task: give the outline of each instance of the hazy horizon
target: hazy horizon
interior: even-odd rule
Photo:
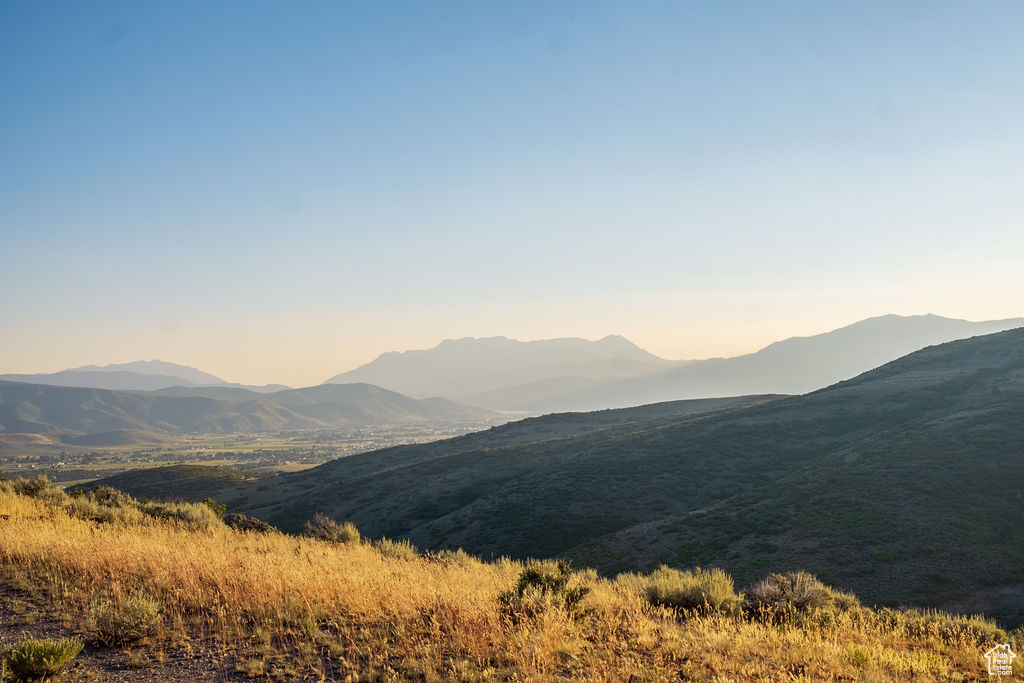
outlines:
[[[313,4],[288,9],[268,3],[66,3],[0,6],[0,81],[7,105],[0,112],[0,311],[4,373],[30,373],[155,358],[196,367],[237,383],[309,386],[393,350],[430,348],[445,338],[504,336],[522,340],[619,334],[661,358],[688,359],[745,354],[785,338],[817,334],[880,314],[936,315],[978,321],[1021,316],[1024,248],[1024,131],[1024,49],[1018,37],[1024,6],[1018,3],[718,3]]]
[[[665,360],[674,361],[692,361],[719,358],[729,358],[758,352],[773,343],[793,338],[808,337],[822,334],[866,320],[899,314],[880,314],[863,319],[848,322],[833,328],[823,329],[803,334],[789,334],[760,343],[755,347],[728,353],[710,353],[699,356],[680,356],[664,355],[653,351],[628,336],[613,332],[593,337],[582,337],[578,335],[569,335],[532,339],[519,339],[502,334],[496,335],[467,335],[463,337],[446,337],[423,346],[408,346],[403,348],[383,349],[355,365],[337,370],[327,370],[315,379],[302,383],[293,383],[273,378],[273,370],[264,376],[272,378],[265,381],[249,381],[227,377],[215,369],[182,362],[173,358],[161,358],[140,356],[136,358],[127,358],[101,363],[81,363],[43,370],[17,371],[0,369],[0,374],[42,374],[89,366],[101,367],[139,361],[158,361],[184,365],[213,374],[228,382],[252,385],[286,384],[293,387],[315,386],[328,379],[328,375],[339,374],[353,370],[387,353],[423,350],[431,349],[446,341],[462,339],[481,339],[501,337],[520,342],[529,342],[560,338],[580,338],[593,342],[609,336],[618,336],[623,337],[640,348]],[[927,313],[901,317],[919,317],[933,316],[937,314]],[[1002,317],[1002,319],[1024,318],[1024,315]],[[937,316],[950,319],[951,316]],[[986,322],[980,320],[967,322]]]

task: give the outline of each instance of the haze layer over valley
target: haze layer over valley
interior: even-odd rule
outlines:
[[[654,356],[621,337],[611,336],[592,342],[577,338],[524,342],[504,338],[446,340],[431,350],[384,353],[375,361],[329,379],[326,383],[368,382],[413,396],[440,395],[469,404],[499,410],[541,413],[626,407],[671,400],[756,394],[798,394],[822,388],[929,345],[1024,326],[1024,318],[982,322],[972,322],[931,315],[905,317],[887,314],[815,336],[782,340],[754,353],[736,357],[693,361],[671,361]]]

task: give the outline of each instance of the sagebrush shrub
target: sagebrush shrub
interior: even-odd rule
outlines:
[[[87,622],[87,626],[96,641],[109,646],[131,644],[154,634],[160,622],[161,605],[159,601],[143,591],[136,590],[120,603],[107,600],[97,602],[92,604]]]
[[[239,531],[253,533],[270,533],[276,531],[275,527],[259,519],[238,513],[228,513],[222,516],[223,523],[234,530]]]
[[[789,608],[798,611],[808,611],[826,606],[831,600],[828,588],[814,576],[806,572],[798,571],[781,574],[771,574],[749,590],[747,596],[750,603],[756,606],[781,610]]]
[[[210,497],[206,497],[202,499],[201,503],[205,505],[219,517],[225,513],[227,508],[226,504],[221,504]]]
[[[138,502],[128,494],[108,486],[100,485],[87,494],[92,501],[99,505],[120,508],[137,506]]]
[[[110,506],[98,503],[90,494],[71,495],[65,508],[71,516],[81,519],[107,523],[137,524],[142,522],[145,516],[137,506]]]
[[[13,645],[3,652],[2,659],[6,668],[16,681],[46,681],[59,675],[66,667],[82,650],[84,644],[76,638],[47,639],[29,639]]]
[[[663,565],[648,575],[627,574],[619,577],[619,583],[641,589],[651,603],[675,609],[706,612],[721,612],[732,613],[737,611],[741,604],[741,598],[735,591],[733,578],[728,574],[719,568],[706,569],[698,568],[683,571]]]
[[[525,617],[531,617],[550,609],[562,610],[571,617],[576,618],[582,616],[581,601],[592,591],[588,586],[580,585],[570,587],[569,582],[575,577],[566,561],[529,561],[522,570],[515,586],[511,589],[500,594],[498,599],[507,614],[515,620]]]
[[[750,614],[758,618],[787,621],[793,618],[803,619],[809,614],[820,620],[834,619],[837,615],[858,610],[861,606],[855,596],[829,587],[808,572],[798,571],[781,574],[772,574],[750,588],[745,598],[746,608]]]
[[[31,479],[18,477],[13,480],[13,492],[30,497],[37,497],[50,488],[51,483],[45,475],[40,475]]]
[[[395,540],[384,538],[372,543],[373,547],[379,551],[382,556],[394,559],[410,559],[418,556],[418,552],[415,546],[409,541],[405,539]]]
[[[339,523],[321,513],[316,513],[313,520],[307,521],[304,527],[304,532],[306,536],[319,540],[338,544],[352,543],[356,544],[360,542],[360,535],[355,525],[350,522]]]
[[[445,549],[425,552],[423,556],[426,560],[439,563],[445,565],[470,566],[482,563],[478,558],[465,552],[461,547],[455,550]]]
[[[193,529],[205,530],[213,528],[222,524],[220,516],[206,504],[200,503],[175,503],[145,502],[139,504],[139,509],[144,513],[154,518],[168,520],[176,520]]]

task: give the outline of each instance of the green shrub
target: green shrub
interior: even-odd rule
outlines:
[[[355,525],[350,522],[340,524],[321,513],[317,513],[312,521],[307,521],[304,527],[304,532],[306,536],[323,541],[342,544],[351,543],[358,544],[360,540],[360,535]]]
[[[13,482],[13,488],[15,493],[31,497],[37,497],[50,488],[51,483],[45,475],[41,475],[31,479],[20,477],[15,478]]]
[[[173,503],[147,502],[139,504],[141,511],[147,515],[157,519],[178,521],[193,529],[206,530],[219,526],[222,522],[219,515],[207,505],[202,503]]]
[[[37,499],[55,507],[62,507],[71,499],[62,489],[54,487],[48,487],[39,492],[36,496]]]
[[[86,495],[96,504],[108,507],[124,508],[125,507],[138,507],[138,502],[128,494],[113,488],[107,486],[99,485]]]
[[[92,604],[86,625],[96,641],[109,646],[130,644],[143,639],[153,634],[159,625],[161,608],[159,601],[143,591],[135,590],[125,600],[118,604],[111,601],[101,601]]]
[[[75,638],[51,639],[28,639],[12,646],[4,652],[2,658],[5,666],[15,679],[21,681],[45,681],[60,675],[73,658],[80,653],[83,647],[82,642]]]
[[[508,616],[515,620],[525,617],[531,617],[550,609],[562,610],[572,618],[578,618],[583,614],[580,604],[584,597],[590,593],[591,588],[581,585],[570,587],[568,582],[575,577],[566,561],[530,561],[522,570],[515,586],[499,595],[499,601]]]
[[[144,516],[138,507],[115,507],[98,504],[89,494],[70,497],[65,508],[69,515],[81,519],[107,523],[138,524],[143,521]]]
[[[205,505],[219,517],[223,516],[227,508],[226,504],[220,504],[210,497],[206,497],[200,502]]]
[[[418,553],[416,547],[411,544],[407,539],[393,540],[387,538],[383,538],[373,543],[373,547],[377,549],[382,556],[395,559],[409,559],[417,557]]]
[[[623,575],[618,578],[620,583],[641,589],[651,603],[681,610],[734,613],[738,611],[742,601],[741,597],[735,592],[734,582],[731,576],[719,568],[705,569],[699,568],[683,571],[663,565],[647,576],[631,574]]]
[[[828,587],[811,574],[801,571],[770,575],[751,588],[746,595],[747,606],[750,611],[764,615],[769,613],[779,615],[789,613],[806,613],[828,607],[843,611],[855,609],[860,606],[855,596]]]
[[[237,531],[253,533],[270,533],[276,531],[275,527],[261,520],[239,513],[230,513],[223,515],[222,520],[225,525]]]

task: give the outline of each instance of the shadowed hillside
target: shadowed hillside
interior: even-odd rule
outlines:
[[[689,402],[585,415],[551,415],[452,440],[352,456],[304,472],[278,477],[267,488],[231,494],[244,510],[292,530],[318,511],[353,521],[370,534],[407,537],[422,547],[461,547],[482,555],[547,556],[565,554],[609,572],[650,566],[712,564],[725,567],[744,580],[766,570],[808,568],[875,601],[934,604],[1019,618],[1024,602],[1024,536],[1017,531],[1024,519],[1019,489],[1024,481],[1024,330],[1015,330],[926,349],[851,380],[805,396],[720,405],[707,401],[697,413]]]
[[[100,484],[122,491],[130,491],[132,495],[140,499],[200,501],[211,491],[247,483],[259,478],[229,467],[205,465],[172,465],[159,467],[131,470],[107,477],[100,482],[70,487],[68,491],[89,490]]]

